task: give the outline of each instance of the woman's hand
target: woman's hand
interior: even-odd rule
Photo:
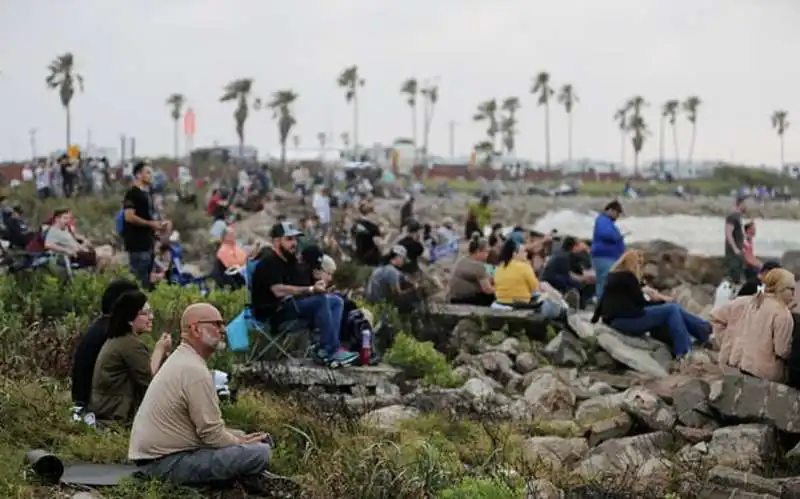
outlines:
[[[155,349],[159,350],[165,353],[171,352],[172,346],[172,341],[171,336],[168,332],[164,332],[160,338],[155,345]]]

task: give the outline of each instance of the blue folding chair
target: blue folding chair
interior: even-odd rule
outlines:
[[[195,285],[199,287],[201,296],[207,296],[210,292],[207,281],[212,278],[211,274],[196,277],[192,274],[184,270],[182,256],[182,245],[175,243],[169,244],[170,264],[167,270],[166,279],[168,283],[183,287],[191,285]]]
[[[263,322],[256,320],[252,312],[251,304],[246,305],[245,309],[227,325],[227,337],[230,351],[247,353],[247,362],[263,360],[272,350],[276,351],[290,362],[298,361],[283,345],[289,337],[307,334],[309,338],[309,346],[305,352],[305,357],[314,347],[310,340],[312,331],[309,324],[304,320],[299,318],[299,311],[293,297],[288,297],[283,300],[276,313],[289,315],[293,317],[283,321],[274,330],[269,321]],[[241,271],[248,290],[252,298],[252,277],[255,270],[260,261],[251,259]],[[251,332],[256,333],[256,340],[251,342]]]

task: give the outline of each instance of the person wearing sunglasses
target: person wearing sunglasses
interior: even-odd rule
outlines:
[[[246,434],[241,431],[227,427],[222,417],[216,389],[207,363],[214,354],[226,348],[225,323],[218,309],[207,303],[197,303],[186,308],[181,318],[181,343],[166,361],[148,389],[133,422],[128,455],[144,476],[178,484],[198,487],[218,483],[237,482],[250,494],[264,494],[276,480],[287,480],[268,473],[268,467],[274,443],[270,435],[260,432]]]
[[[92,381],[92,390],[89,409],[98,421],[112,421],[127,423],[131,421],[152,379],[171,349],[171,336],[164,332],[151,353],[140,337],[152,331],[153,314],[145,294],[138,290],[131,290],[121,294],[112,307],[107,334],[107,339],[101,349],[95,365]]]

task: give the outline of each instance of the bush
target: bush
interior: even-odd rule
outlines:
[[[498,498],[517,499],[521,499],[525,496],[524,489],[520,486],[515,487],[502,480],[495,478],[474,478],[470,477],[465,479],[455,486],[442,491],[438,499],[494,499]]]
[[[385,356],[385,360],[390,364],[403,369],[411,378],[419,378],[425,384],[447,387],[458,387],[465,381],[452,369],[443,353],[436,350],[431,342],[420,342],[404,332],[396,336],[394,344]]]

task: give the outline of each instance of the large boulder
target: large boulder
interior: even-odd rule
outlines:
[[[770,423],[779,429],[791,433],[800,433],[800,392],[785,385],[741,374],[726,374],[720,379],[713,381],[710,385],[709,400],[711,407],[729,419],[748,422],[759,421]]]

